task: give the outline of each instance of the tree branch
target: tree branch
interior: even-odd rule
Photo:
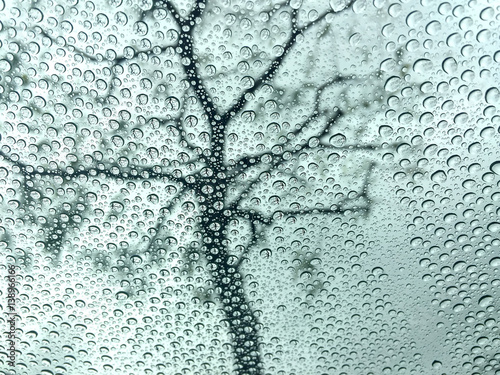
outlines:
[[[273,156],[274,159],[276,156],[281,157],[282,161],[284,161],[283,155],[287,152],[291,152],[296,155],[297,150],[290,150],[286,147],[290,145],[292,139],[293,139],[301,132],[313,121],[319,116],[317,109],[320,104],[316,103],[314,112],[302,125],[289,134],[289,138],[284,144],[278,145],[283,147],[283,151],[278,154]],[[271,151],[265,151],[260,154],[252,156],[246,156],[242,158],[237,162],[242,165],[242,167],[236,168],[231,168],[233,169],[229,175],[230,176],[234,176],[239,175],[249,169],[258,159],[267,154]],[[343,114],[342,110],[338,110],[325,124],[323,128],[320,131],[318,137],[323,135],[330,130],[330,128]],[[302,150],[303,145],[301,145]]]
[[[146,120],[146,123],[150,123],[152,121],[158,121],[161,127],[165,127],[170,126],[174,129],[179,132],[178,137],[179,135],[179,142],[183,147],[186,146],[190,151],[194,152],[197,147],[189,141],[186,136],[186,132],[184,128],[182,116],[184,112],[183,110],[185,106],[185,101],[183,101],[181,105],[180,115],[169,119],[169,116],[161,118],[159,117],[151,117]]]
[[[189,15],[187,19],[189,21],[194,22],[196,19],[197,18],[201,16],[206,6],[206,0],[197,0],[194,8],[192,11]]]
[[[234,208],[234,212],[239,216],[249,219],[253,223],[257,222],[261,224],[262,225],[269,225],[271,222],[268,218],[258,212],[254,210],[250,210],[242,209],[235,207]]]
[[[321,21],[331,14],[337,14],[345,11],[351,7],[354,3],[354,1],[350,1],[345,8],[338,12],[332,11],[328,11],[321,15],[318,19],[307,24],[301,27],[296,27],[297,19],[292,17],[292,33],[283,47],[283,53],[272,61],[268,68],[260,77],[256,79],[252,87],[244,91],[236,101],[236,103],[222,115],[222,122],[224,123],[228,122],[230,118],[234,116],[242,110],[248,101],[249,96],[253,93],[266,82],[272,79],[274,75],[291,49],[295,44],[298,36],[306,31],[313,25]],[[292,11],[295,17],[297,13],[295,9]]]
[[[162,8],[166,8],[169,13],[171,13],[174,18],[174,19],[179,26],[181,25],[182,19],[179,13],[173,4],[168,0],[155,0],[153,4],[152,10],[155,9]]]
[[[247,246],[244,247],[244,250],[237,262],[236,266],[238,270],[244,260],[247,259],[246,257],[249,252],[251,244],[255,242],[256,242],[258,236],[256,228],[254,222],[250,220],[250,228],[251,236]]]
[[[119,167],[113,166],[106,169],[102,168],[82,169],[74,171],[64,171],[60,169],[52,170],[46,170],[41,167],[42,171],[38,170],[32,166],[15,160],[10,156],[1,151],[0,152],[0,156],[1,156],[12,164],[20,169],[20,173],[26,176],[32,177],[37,176],[60,177],[66,180],[76,177],[82,176],[91,177],[99,177],[99,175],[109,178],[128,180],[162,179],[167,179],[179,183],[188,187],[192,187],[194,185],[187,181],[180,173],[175,173],[179,176],[174,176],[175,170],[172,174],[157,172],[152,168],[147,168],[140,170],[133,169],[129,172],[123,172],[113,173],[110,169]]]
[[[242,210],[236,208],[235,211],[237,215],[248,220],[249,220],[251,236],[247,246],[246,246],[244,251],[237,263],[238,268],[245,259],[245,257],[248,253],[252,245],[257,243],[258,238],[259,234],[263,233],[263,230],[258,231],[256,225],[258,223],[265,227],[270,225],[273,222],[261,214],[252,210]]]
[[[68,48],[71,53],[79,54],[91,61],[95,61],[98,62],[98,60],[95,56],[91,55],[76,47],[71,45],[68,45],[69,48]],[[41,32],[41,36],[42,35],[50,40],[52,44],[57,44],[55,41],[52,36],[48,35],[48,34],[44,29],[40,28]]]
[[[362,211],[367,215],[370,211],[371,206],[369,203],[364,206],[350,208],[346,207],[361,198],[368,199],[368,188],[373,168],[376,164],[375,162],[371,162],[367,169],[368,171],[364,177],[362,186],[358,192],[354,197],[348,197],[333,205],[329,208],[309,208],[285,210],[281,210],[274,212],[272,216],[265,216],[264,214],[251,210],[243,209],[238,207],[241,202],[248,192],[259,182],[258,177],[252,181],[239,196],[236,201],[229,206],[229,209],[232,210],[242,216],[247,216],[250,220],[259,222],[263,225],[268,225],[272,224],[276,215],[281,216],[295,215],[312,214],[334,214],[339,215],[356,209]],[[269,172],[276,168],[281,163],[277,161],[274,161],[273,166],[267,171]]]
[[[192,26],[196,18],[201,16],[206,6],[206,0],[197,0],[191,12],[187,17],[188,18],[183,18],[173,4],[168,0],[155,0],[154,4],[152,9],[165,8],[171,13],[179,26],[185,25],[189,22]]]
[[[149,49],[134,51],[134,56],[130,58],[128,58],[124,56],[118,56],[110,60],[114,65],[120,64],[126,61],[129,61],[138,57],[140,53],[144,53],[148,55],[155,54],[153,55],[158,55],[164,52],[168,49],[170,48],[174,48],[178,46],[178,42],[171,45],[165,46],[160,46],[156,45]],[[158,53],[154,52],[155,47],[156,48],[158,47],[160,48],[160,52]]]
[[[238,211],[239,210],[238,206],[241,202],[254,187],[259,181],[259,176],[255,177],[257,178],[252,179],[243,191],[242,191],[234,202],[230,204],[230,209]],[[283,157],[279,157],[272,159],[271,163],[267,164],[264,172],[270,172],[274,170],[278,165],[284,161]],[[238,176],[242,176],[241,175],[246,172],[244,171]],[[264,163],[260,163],[260,165],[265,165]],[[247,213],[250,214],[250,212]]]
[[[188,19],[184,20],[172,4],[168,1],[161,2],[175,18],[180,29],[180,37],[178,43],[178,47],[180,50],[181,64],[188,81],[193,88],[196,96],[201,103],[205,114],[212,129],[212,136],[220,141],[221,137],[217,135],[218,131],[214,126],[219,117],[214,104],[198,72],[197,61],[198,57],[194,54],[193,38],[194,24],[193,19],[201,15],[205,6],[205,0],[198,0],[194,9]],[[158,8],[158,4],[155,4]]]
[[[355,77],[345,77],[340,75],[327,81],[315,90],[314,107],[310,116],[299,126],[294,130],[288,134],[288,140],[280,145],[284,148],[290,145],[291,141],[305,129],[324,112],[319,110],[320,102],[320,96],[326,88],[332,85],[358,79]],[[256,159],[270,152],[268,150],[257,155],[249,156],[245,156],[236,162],[238,164],[243,165],[243,167],[233,167],[230,175],[234,176],[251,167],[251,164],[254,164]],[[344,114],[341,110],[337,110],[333,116],[328,120],[326,122],[324,126],[317,136],[320,136],[327,133],[336,121]],[[286,152],[287,150],[282,151]]]
[[[335,208],[309,208],[298,210],[281,210],[274,212],[276,213],[286,215],[295,215],[316,214],[335,214],[337,215],[345,213],[347,210],[343,208],[336,206],[333,207]]]
[[[170,200],[167,206],[163,207],[160,211],[160,216],[161,218],[157,224],[155,228],[155,233],[154,235],[149,242],[148,247],[147,245],[147,250],[151,250],[154,245],[154,243],[157,239],[159,237],[161,226],[164,222],[165,216],[162,212],[165,210],[171,211],[170,210],[177,202],[178,198],[182,197],[186,191],[188,189],[184,188],[183,188],[176,194]]]

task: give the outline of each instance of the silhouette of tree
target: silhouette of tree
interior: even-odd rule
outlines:
[[[366,74],[343,75],[308,53],[307,71],[294,72],[294,59],[303,57],[312,42],[327,43],[340,16],[353,12],[354,1],[336,4],[321,11],[295,0],[255,3],[247,8],[198,0],[190,5],[161,0],[125,11],[111,9],[122,5],[120,0],[110,2],[109,14],[99,12],[94,4],[55,7],[54,15],[33,3],[27,10],[30,22],[4,28],[12,39],[3,66],[5,74],[1,108],[6,115],[1,152],[4,175],[10,175],[13,188],[7,192],[10,205],[18,214],[18,225],[38,224],[37,243],[55,263],[61,260],[63,246],[84,248],[97,269],[110,269],[126,276],[143,263],[161,262],[173,247],[187,275],[201,265],[209,279],[206,288],[193,292],[200,300],[214,301],[223,309],[231,341],[236,374],[263,374],[259,317],[246,293],[242,266],[277,220],[304,215],[366,215],[370,212],[369,183],[375,162],[358,165],[351,172],[363,172],[348,190],[340,185],[328,166],[348,154],[396,148],[395,143],[346,143],[349,134],[367,130],[347,120],[355,111],[372,110],[391,94],[384,88],[383,73],[378,69]],[[347,102],[346,91],[371,85],[372,92],[362,94],[354,104]],[[18,249],[18,262],[27,268],[32,262],[32,252]],[[314,257],[303,255],[301,273],[314,270]],[[139,188],[144,190],[144,202],[128,198],[132,191]],[[326,193],[320,202],[310,197],[318,188]],[[119,216],[131,206],[134,212],[126,222]],[[101,194],[115,198],[106,208]],[[263,248],[262,255],[269,257],[273,250]],[[133,286],[128,285],[127,293],[134,293]],[[331,101],[341,98],[343,105]]]

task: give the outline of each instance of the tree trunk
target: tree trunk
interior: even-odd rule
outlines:
[[[211,241],[205,245],[205,254],[218,297],[223,308],[226,320],[229,325],[229,332],[231,337],[234,360],[237,375],[262,375],[262,364],[259,344],[258,329],[259,321],[252,310],[244,292],[243,279],[237,265],[231,265],[226,241],[228,218],[218,212],[203,214],[203,222],[206,240]]]

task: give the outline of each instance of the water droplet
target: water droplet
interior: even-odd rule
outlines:
[[[452,74],[456,72],[458,68],[458,65],[456,61],[453,57],[448,57],[450,58],[446,58],[443,62],[442,67],[445,72],[449,74]]]
[[[349,2],[345,0],[330,0],[330,5],[331,9],[335,12],[339,12],[346,8],[348,6]]]
[[[447,176],[445,172],[442,170],[441,170],[434,172],[431,176],[432,181],[433,181],[437,183],[443,183],[447,180]]]
[[[488,306],[492,305],[494,300],[492,296],[488,295],[481,297],[478,302],[479,306],[483,307],[484,308],[488,307]]]
[[[421,12],[419,11],[413,11],[408,15],[406,19],[406,23],[409,27],[414,28],[419,25],[419,24],[423,18],[423,16]]]
[[[0,61],[0,71],[5,72],[7,72],[11,70],[11,66],[10,62],[4,59],[3,59],[1,60]]]
[[[494,87],[492,87],[487,90],[485,94],[485,98],[486,102],[490,104],[494,104],[499,103],[500,99],[500,92],[498,88]]]
[[[441,30],[441,23],[438,21],[434,20],[434,21],[429,22],[426,27],[426,32],[430,35],[437,35]]]
[[[496,267],[500,267],[500,257],[495,257],[491,259],[489,263],[491,265],[489,266]]]
[[[121,291],[117,293],[116,294],[116,299],[119,300],[125,300],[129,298],[129,297],[128,293]]]
[[[402,82],[401,77],[395,76],[393,76],[386,81],[385,88],[386,91],[391,92],[397,91],[400,87]]]
[[[487,227],[488,230],[494,233],[500,232],[500,222],[492,222],[494,223],[490,223]]]
[[[329,141],[332,146],[337,147],[341,147],[345,144],[346,140],[346,138],[344,134],[338,133],[330,137]]]
[[[433,67],[433,64],[431,60],[427,59],[419,59],[414,63],[413,68],[414,71],[420,74],[428,74],[429,71],[432,71]]]

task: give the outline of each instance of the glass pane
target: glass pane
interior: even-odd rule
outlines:
[[[6,374],[218,374],[223,375],[500,374],[499,288],[500,243],[499,76],[499,6],[487,1],[456,3],[432,1],[293,0],[273,1],[204,0],[0,1],[0,192],[1,316],[0,369]]]

